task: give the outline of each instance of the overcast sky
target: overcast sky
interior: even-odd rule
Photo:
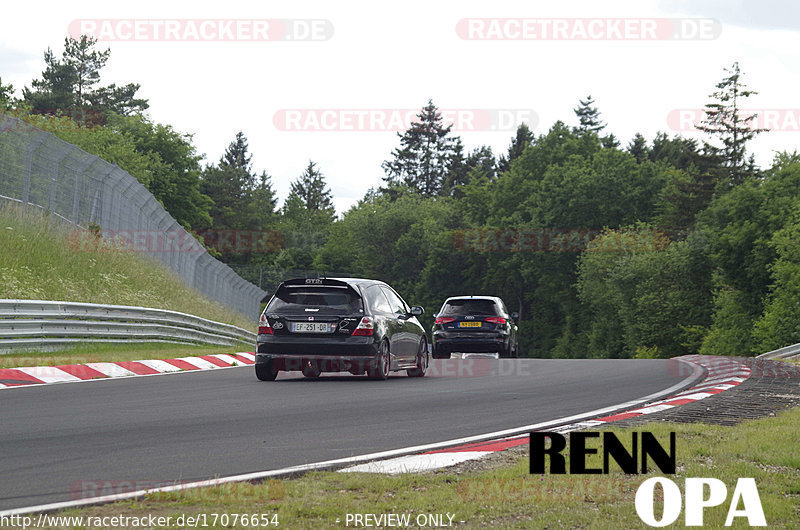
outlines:
[[[248,137],[256,171],[267,170],[281,199],[310,159],[317,162],[331,186],[339,213],[355,203],[369,188],[381,184],[381,164],[398,144],[395,118],[423,106],[429,98],[459,118],[460,133],[468,150],[486,143],[498,154],[505,151],[520,119],[530,122],[537,134],[545,132],[557,119],[575,125],[573,110],[580,98],[592,93],[608,127],[625,145],[637,131],[651,139],[659,131],[678,133],[677,110],[701,109],[728,65],[739,60],[747,84],[760,92],[745,105],[753,109],[771,109],[780,130],[762,135],[751,145],[759,164],[768,166],[775,151],[796,149],[800,143],[800,8],[795,1],[749,0],[554,2],[494,0],[490,2],[432,0],[399,2],[311,1],[200,2],[194,1],[114,3],[100,2],[20,2],[0,19],[0,77],[20,91],[44,70],[42,52],[49,46],[60,55],[64,38],[75,27],[106,28],[102,46],[111,48],[111,59],[102,73],[102,84],[140,82],[140,96],[149,99],[151,119],[194,135],[194,143],[207,162],[216,162],[239,129]],[[180,29],[168,35],[164,27],[179,18]],[[141,39],[130,38],[135,19]]]

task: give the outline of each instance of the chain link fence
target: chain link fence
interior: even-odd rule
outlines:
[[[0,197],[27,205],[34,206],[84,229],[97,224],[102,231],[164,234],[173,239],[193,238],[167,212],[148,190],[135,178],[118,167],[54,136],[13,117],[0,114]],[[238,275],[228,266],[209,255],[197,244],[190,253],[163,244],[143,251],[167,265],[190,285],[208,297],[253,318],[257,318],[260,301],[266,293]]]

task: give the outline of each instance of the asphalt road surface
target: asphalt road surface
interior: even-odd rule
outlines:
[[[252,367],[0,390],[0,510],[67,501],[108,480],[146,483],[189,481],[285,467],[453,439],[547,421],[637,399],[672,386],[688,376],[676,368],[676,361],[628,360],[453,359],[433,362],[426,378],[408,378],[400,371],[384,382],[342,373],[307,380],[298,373],[281,373],[275,382],[257,382]]]

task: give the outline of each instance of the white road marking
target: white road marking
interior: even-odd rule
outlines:
[[[135,376],[136,374],[116,364],[109,362],[100,362],[96,363],[86,363],[85,365],[104,374],[109,377],[120,377]]]
[[[53,383],[69,381],[81,381],[81,379],[62,370],[54,367],[44,366],[39,366],[37,367],[25,367],[17,368],[19,371],[36,378],[46,383]]]
[[[492,451],[462,451],[464,452],[424,454],[412,455],[366,463],[342,469],[338,472],[357,472],[390,474],[411,473],[431,470],[454,465],[465,461],[477,459],[492,453]]]
[[[176,366],[166,362],[162,360],[141,360],[137,362],[145,365],[152,369],[162,373],[177,372],[181,370],[180,368]]]
[[[197,357],[183,357],[181,358],[177,358],[177,360],[181,360],[186,362],[203,370],[214,369],[220,368],[220,367],[204,359]]]

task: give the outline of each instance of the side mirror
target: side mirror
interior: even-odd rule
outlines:
[[[519,313],[515,312],[512,312],[511,314],[511,318],[516,322],[519,318]]]
[[[411,315],[415,316],[419,316],[423,314],[425,309],[421,306],[411,306]]]
[[[434,317],[432,318],[436,318],[438,317],[438,313],[434,313],[432,316]]]

